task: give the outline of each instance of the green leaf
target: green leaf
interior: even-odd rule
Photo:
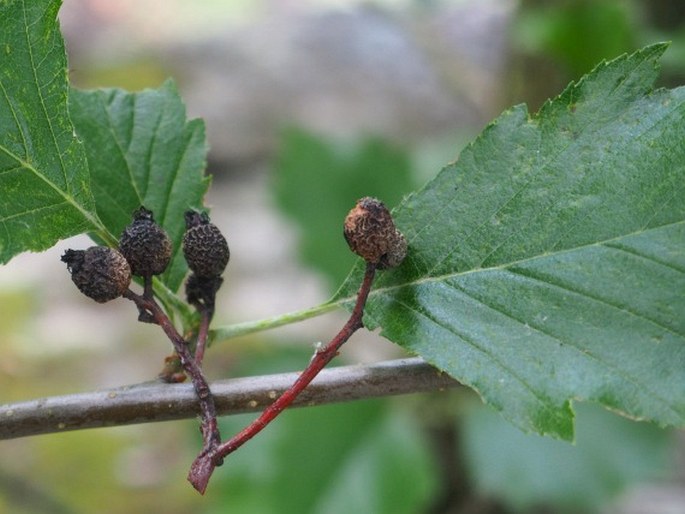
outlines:
[[[685,122],[685,88],[652,91],[660,57],[667,45],[652,46],[602,65],[530,117],[523,105],[502,114],[456,161],[395,210],[397,224],[409,240],[409,256],[399,268],[382,273],[371,295],[365,318],[368,328],[381,327],[383,335],[427,360],[478,392],[488,403],[521,428],[568,439],[573,437],[572,399],[591,400],[635,418],[654,420],[661,425],[685,426]],[[357,266],[335,298],[349,306],[360,284],[361,266]]]
[[[274,172],[274,193],[279,207],[301,227],[300,251],[303,261],[321,271],[331,279],[332,288],[343,280],[354,262],[354,258],[341,236],[343,219],[356,200],[364,196],[377,196],[392,204],[398,202],[404,193],[414,188],[409,158],[406,152],[376,138],[371,138],[349,145],[335,144],[300,130],[290,129],[284,133],[282,144]]]
[[[0,51],[2,55],[0,62],[0,224],[0,262],[6,262],[20,252],[45,250],[61,239],[88,230],[98,230],[107,238],[106,232],[97,218],[91,193],[85,153],[76,137],[68,115],[67,104],[68,93],[66,56],[56,17],[61,2],[54,0],[11,0],[0,2]]]
[[[118,237],[131,220],[131,213],[142,205],[153,211],[157,222],[167,230],[173,242],[173,259],[162,279],[174,292],[178,289],[187,269],[180,247],[185,225],[183,214],[188,208],[200,208],[210,181],[204,174],[207,148],[203,122],[199,120],[187,121],[185,107],[173,83],[169,80],[158,89],[149,89],[135,94],[118,89],[86,91],[72,90],[70,97],[72,116],[79,137],[84,141],[92,177],[92,183],[98,214],[107,228]]]
[[[520,432],[484,407],[470,409],[464,417],[462,446],[473,482],[479,491],[504,500],[518,511],[542,505],[564,507],[570,512],[595,512],[604,503],[632,484],[664,478],[673,464],[672,457],[676,442],[672,433],[645,423],[634,423],[593,406],[582,404],[578,410],[577,443],[573,445],[560,441]]]

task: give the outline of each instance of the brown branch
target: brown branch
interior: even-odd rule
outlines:
[[[200,412],[198,399],[191,384],[170,384],[156,381],[100,391],[50,397],[10,404],[0,405],[0,440],[83,429],[107,427],[195,418]],[[292,406],[309,406],[386,396],[437,391],[459,386],[456,381],[418,358],[408,358],[389,361],[363,366],[359,365],[339,367],[323,370],[294,401]],[[212,382],[211,388],[219,416],[261,411],[269,405],[297,379],[299,372],[241,378]]]

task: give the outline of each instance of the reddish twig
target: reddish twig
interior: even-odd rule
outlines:
[[[213,314],[213,309],[203,308],[200,311],[200,320],[195,351],[195,361],[199,367],[203,360],[209,332],[209,327]]]
[[[145,294],[140,296],[129,289],[124,293],[124,297],[134,302],[138,308],[140,313],[139,319],[157,324],[160,326],[172,343],[184,370],[191,379],[199,402],[201,414],[201,430],[203,437],[203,449],[199,456],[210,454],[221,443],[216,416],[216,407],[209,386],[199,365],[192,356],[188,344],[178,332],[167,315],[152,297]]]
[[[363,327],[363,314],[366,301],[370,292],[377,267],[375,263],[367,263],[364,279],[359,291],[355,306],[349,319],[340,331],[327,345],[317,349],[306,369],[302,372],[292,386],[262,412],[260,416],[244,429],[229,440],[221,444],[209,452],[199,455],[191,467],[188,478],[191,483],[200,493],[204,492],[215,467],[221,464],[224,458],[239,448],[262,430],[293,402],[296,398],[319,373],[337,354],[341,346],[359,329]]]

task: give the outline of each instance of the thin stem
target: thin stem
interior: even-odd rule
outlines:
[[[199,400],[201,415],[201,429],[203,436],[203,449],[200,455],[211,452],[220,442],[220,436],[217,423],[215,403],[208,384],[201,369],[192,356],[187,343],[173,325],[168,317],[153,298],[146,298],[128,290],[124,293],[124,297],[134,302],[138,308],[142,318],[146,313],[152,321],[160,326],[172,343],[184,370],[190,377]]]
[[[146,300],[150,300],[153,299],[152,278],[151,274],[147,276],[143,277],[144,283],[143,282],[144,289],[143,296]]]
[[[157,277],[153,278],[154,295],[166,310],[171,320],[174,321],[174,315],[176,314],[180,316],[180,323],[185,327],[191,326],[193,317],[192,313],[188,305],[183,301]]]
[[[338,334],[324,347],[317,349],[306,369],[302,372],[294,383],[254,421],[239,433],[210,452],[202,454],[195,460],[188,475],[188,479],[199,492],[204,493],[215,466],[220,465],[225,457],[236,450],[260,432],[286,408],[292,403],[295,399],[320,372],[337,354],[341,346],[359,329],[363,327],[363,312],[376,272],[376,264],[367,263],[364,279],[357,296],[357,301],[350,317]]]
[[[199,311],[201,316],[198,332],[195,353],[195,361],[199,367],[203,360],[209,331],[209,327],[213,314],[213,309],[203,308]]]
[[[317,306],[269,318],[230,325],[212,330],[212,338],[215,340],[223,340],[245,335],[278,327],[309,319],[315,317],[331,312],[339,307],[339,302],[327,302]]]

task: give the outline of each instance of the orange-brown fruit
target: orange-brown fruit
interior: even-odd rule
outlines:
[[[398,266],[406,256],[407,248],[406,240],[400,231],[396,228],[390,212],[382,202],[374,198],[364,197],[358,201],[354,208],[349,212],[344,222],[344,236],[351,250],[370,263],[376,264],[381,268],[388,268]]]

